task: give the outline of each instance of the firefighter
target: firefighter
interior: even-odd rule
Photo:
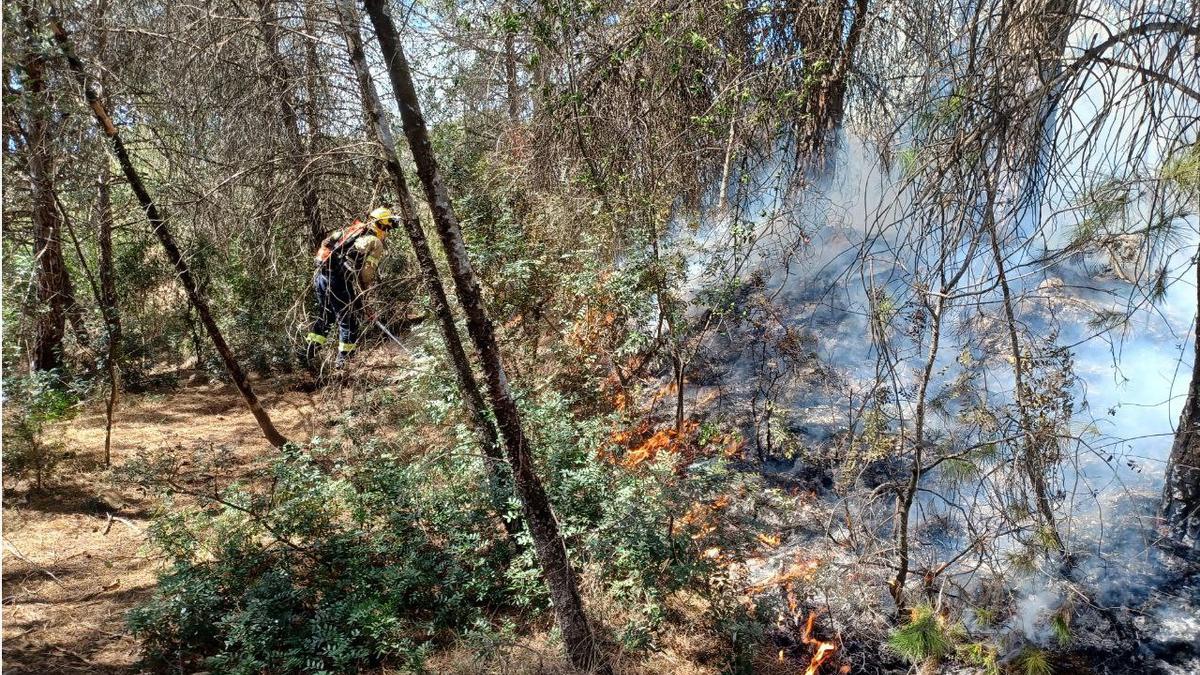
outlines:
[[[356,219],[351,226],[334,232],[324,239],[315,258],[316,268],[314,280],[316,319],[306,337],[305,361],[311,368],[316,363],[318,352],[328,341],[326,334],[331,324],[337,323],[339,340],[336,367],[342,367],[355,349],[360,328],[359,321],[365,311],[364,295],[375,283],[378,264],[384,252],[387,233],[394,225],[394,217],[389,209],[381,207],[372,211],[365,223]]]

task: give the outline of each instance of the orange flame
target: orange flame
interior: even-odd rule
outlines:
[[[664,398],[675,394],[677,390],[677,383],[672,380],[661,386],[652,394],[649,404],[652,408],[660,402]]]
[[[691,538],[695,541],[699,541],[718,529],[714,521],[713,516],[715,512],[726,507],[730,502],[729,495],[721,495],[710,504],[705,504],[701,502],[694,503],[684,515],[677,521],[680,526],[696,525],[696,531]]]
[[[816,639],[811,636],[813,626],[816,616],[816,612],[810,612],[801,639],[802,643],[815,645],[815,651],[803,675],[816,675],[821,665],[838,649],[835,643]]]
[[[656,432],[627,454],[621,463],[627,468],[634,468],[655,458],[660,451],[665,450],[673,452],[681,452],[688,443],[688,439],[695,431],[698,425],[696,422],[689,420],[684,422],[683,427],[677,432],[674,427],[665,428]],[[613,435],[613,440],[618,443],[627,443],[633,440],[635,434],[630,432],[619,432]]]

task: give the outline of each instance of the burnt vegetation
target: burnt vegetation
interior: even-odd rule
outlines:
[[[24,0],[4,4],[3,167],[5,657],[13,672],[896,673],[1180,673],[1200,670],[1200,263],[1200,13],[1197,3],[1090,0],[561,1],[218,0],[199,2]],[[377,283],[363,296],[358,342],[342,334],[338,361],[312,341],[313,256],[328,236],[385,204],[394,215]],[[82,644],[54,622],[98,598],[113,610]],[[105,552],[114,524],[138,556]],[[128,578],[137,556],[153,581],[117,591]],[[94,589],[75,588],[95,559]]]

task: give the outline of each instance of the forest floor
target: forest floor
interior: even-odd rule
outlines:
[[[138,644],[125,627],[124,613],[151,594],[161,562],[145,545],[145,532],[155,508],[154,495],[112,482],[103,466],[105,419],[103,405],[90,405],[48,431],[51,442],[59,442],[67,458],[43,492],[30,491],[28,485],[6,486],[3,502],[3,632],[5,673],[137,673]],[[249,472],[273,453],[233,387],[216,383],[185,385],[169,392],[126,395],[119,406],[112,437],[112,463],[115,468],[145,452],[189,448],[206,443],[234,448],[233,461],[222,468],[232,476]],[[256,389],[280,430],[291,437],[307,439],[322,422],[318,399],[296,390],[294,377],[256,382]]]
[[[150,597],[166,560],[147,545],[147,530],[160,503],[158,496],[120,476],[121,467],[139,458],[169,456],[180,469],[180,480],[203,479],[223,483],[258,474],[275,456],[233,387],[218,382],[182,384],[145,393],[123,395],[112,432],[112,470],[103,467],[105,416],[100,400],[81,405],[68,419],[47,427],[44,440],[65,457],[41,492],[27,482],[6,481],[3,499],[3,673],[80,673],[130,674],[139,672],[140,646],[125,624],[125,613]],[[310,394],[301,390],[302,375],[293,375],[255,381],[254,386],[277,427],[289,438],[304,439],[329,432],[363,388],[354,386],[330,386]],[[681,630],[648,662],[626,664],[629,672],[715,673],[701,664],[714,658],[711,641]],[[546,639],[545,627],[530,626],[535,630],[514,657],[515,672],[556,672],[557,651]],[[787,573],[797,556],[795,547],[786,544],[754,561],[758,580]],[[355,364],[367,378],[392,367],[405,356],[385,346]],[[471,654],[452,650],[436,657],[433,665],[436,672],[473,672]],[[189,460],[212,448],[226,450],[219,465]],[[173,508],[185,507],[194,499],[176,495]],[[768,665],[776,666],[772,648]]]

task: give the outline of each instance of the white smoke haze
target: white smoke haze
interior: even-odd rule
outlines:
[[[829,168],[806,176],[789,162],[788,148],[751,176],[731,176],[731,204],[674,222],[669,243],[685,256],[683,294],[692,301],[688,317],[703,328],[687,379],[686,405],[690,414],[719,417],[739,427],[764,471],[788,477],[823,494],[827,533],[797,531],[771,558],[751,564],[750,581],[763,581],[821,547],[837,569],[873,569],[851,588],[836,574],[819,588],[851,605],[886,606],[886,568],[896,560],[892,537],[896,488],[910,469],[898,444],[911,438],[923,361],[929,348],[926,309],[935,299],[937,257],[945,236],[946,268],[967,267],[946,312],[926,399],[925,460],[961,453],[968,462],[949,461],[923,474],[912,512],[911,570],[939,572],[927,601],[961,609],[1000,596],[1008,615],[987,626],[963,610],[962,622],[1019,650],[1024,643],[1055,647],[1054,617],[1069,617],[1076,649],[1146,657],[1129,668],[1169,671],[1197,661],[1200,597],[1185,565],[1158,547],[1158,511],[1167,459],[1190,379],[1196,291],[1193,280],[1200,225],[1194,215],[1174,217],[1158,198],[1156,177],[1182,138],[1194,140],[1194,104],[1179,94],[1154,102],[1141,95],[1135,69],[1107,68],[1084,74],[1050,117],[1046,138],[1055,169],[1044,173],[1032,206],[1019,201],[1036,177],[1008,176],[994,211],[1018,236],[1002,245],[1028,381],[1055,421],[1057,453],[1048,476],[1055,518],[1069,554],[1061,566],[1029,553],[1039,535],[1015,506],[1031,503],[1026,479],[1017,468],[1012,356],[993,255],[931,227],[908,178],[919,153],[886,163],[879,156],[905,157],[906,147],[881,148],[850,131],[843,134]],[[1090,2],[1089,18],[1075,23],[1064,63],[1119,29],[1127,14],[1114,4]],[[711,320],[713,289],[728,289],[718,321]],[[1166,221],[1169,234],[1146,237],[1147,225]],[[1150,280],[1160,273],[1165,288],[1154,300]],[[873,544],[854,537],[855,529],[877,533]],[[1100,219],[1108,199],[1120,206]]]
[[[1159,592],[1160,584],[1176,581],[1155,545],[1155,514],[1175,425],[1188,386],[1195,293],[1190,255],[1170,255],[1166,295],[1151,305],[1139,290],[1112,271],[1123,262],[1103,250],[1062,257],[1047,254],[1066,246],[1087,210],[1078,209],[1077,190],[1061,189],[1040,208],[1047,221],[1036,226],[1040,238],[1008,260],[1018,322],[1036,354],[1062,354],[1069,378],[1069,438],[1060,439],[1061,455],[1051,486],[1057,497],[1056,512],[1076,568],[1066,581],[1059,569],[1014,569],[1007,564],[1028,542],[1003,534],[1004,471],[988,464],[978,477],[948,484],[943,473],[927,472],[914,509],[915,565],[937,566],[969,547],[980,532],[994,532],[989,556],[968,556],[946,572],[967,596],[998,577],[1006,581],[1013,602],[1009,629],[1033,644],[1052,645],[1051,616],[1083,597],[1110,607],[1145,607],[1166,622],[1195,619],[1186,591]],[[801,190],[783,189],[790,169],[775,165],[742,217],[721,212],[693,227],[676,226],[677,245],[688,253],[686,291],[695,300],[704,289],[734,279],[770,304],[774,327],[765,331],[737,327],[705,338],[720,378],[699,378],[688,398],[691,406],[709,388],[721,392],[710,409],[735,418],[748,436],[762,436],[762,398],[769,396],[784,429],[806,446],[841,452],[845,434],[865,432],[854,409],[876,394],[882,384],[871,319],[884,301],[893,304],[887,321],[899,364],[888,387],[910,396],[882,401],[894,433],[898,419],[911,425],[919,361],[927,347],[924,334],[903,335],[903,324],[919,310],[920,252],[911,249],[910,232],[918,223],[902,222],[909,198],[899,176],[880,165],[868,144],[849,134],[843,140],[835,170]],[[975,256],[960,286],[986,299],[951,306],[928,397],[942,407],[928,418],[927,442],[963,446],[981,438],[977,430],[963,429],[953,417],[976,404],[1011,405],[1015,389],[1007,344],[998,334],[1001,318],[990,256]],[[768,344],[793,328],[808,337],[803,347],[816,358],[791,371]],[[890,507],[867,499],[859,516],[889,528]],[[1175,225],[1186,234],[1176,250],[1195,250],[1197,225],[1193,217]],[[809,460],[803,456],[781,469],[799,474]],[[786,562],[763,566],[758,577],[778,573]],[[1133,219],[1147,214],[1136,202],[1128,211]],[[778,561],[792,558],[797,547],[784,547]],[[882,481],[895,478],[895,467],[885,467]],[[749,293],[735,305],[745,315]]]

